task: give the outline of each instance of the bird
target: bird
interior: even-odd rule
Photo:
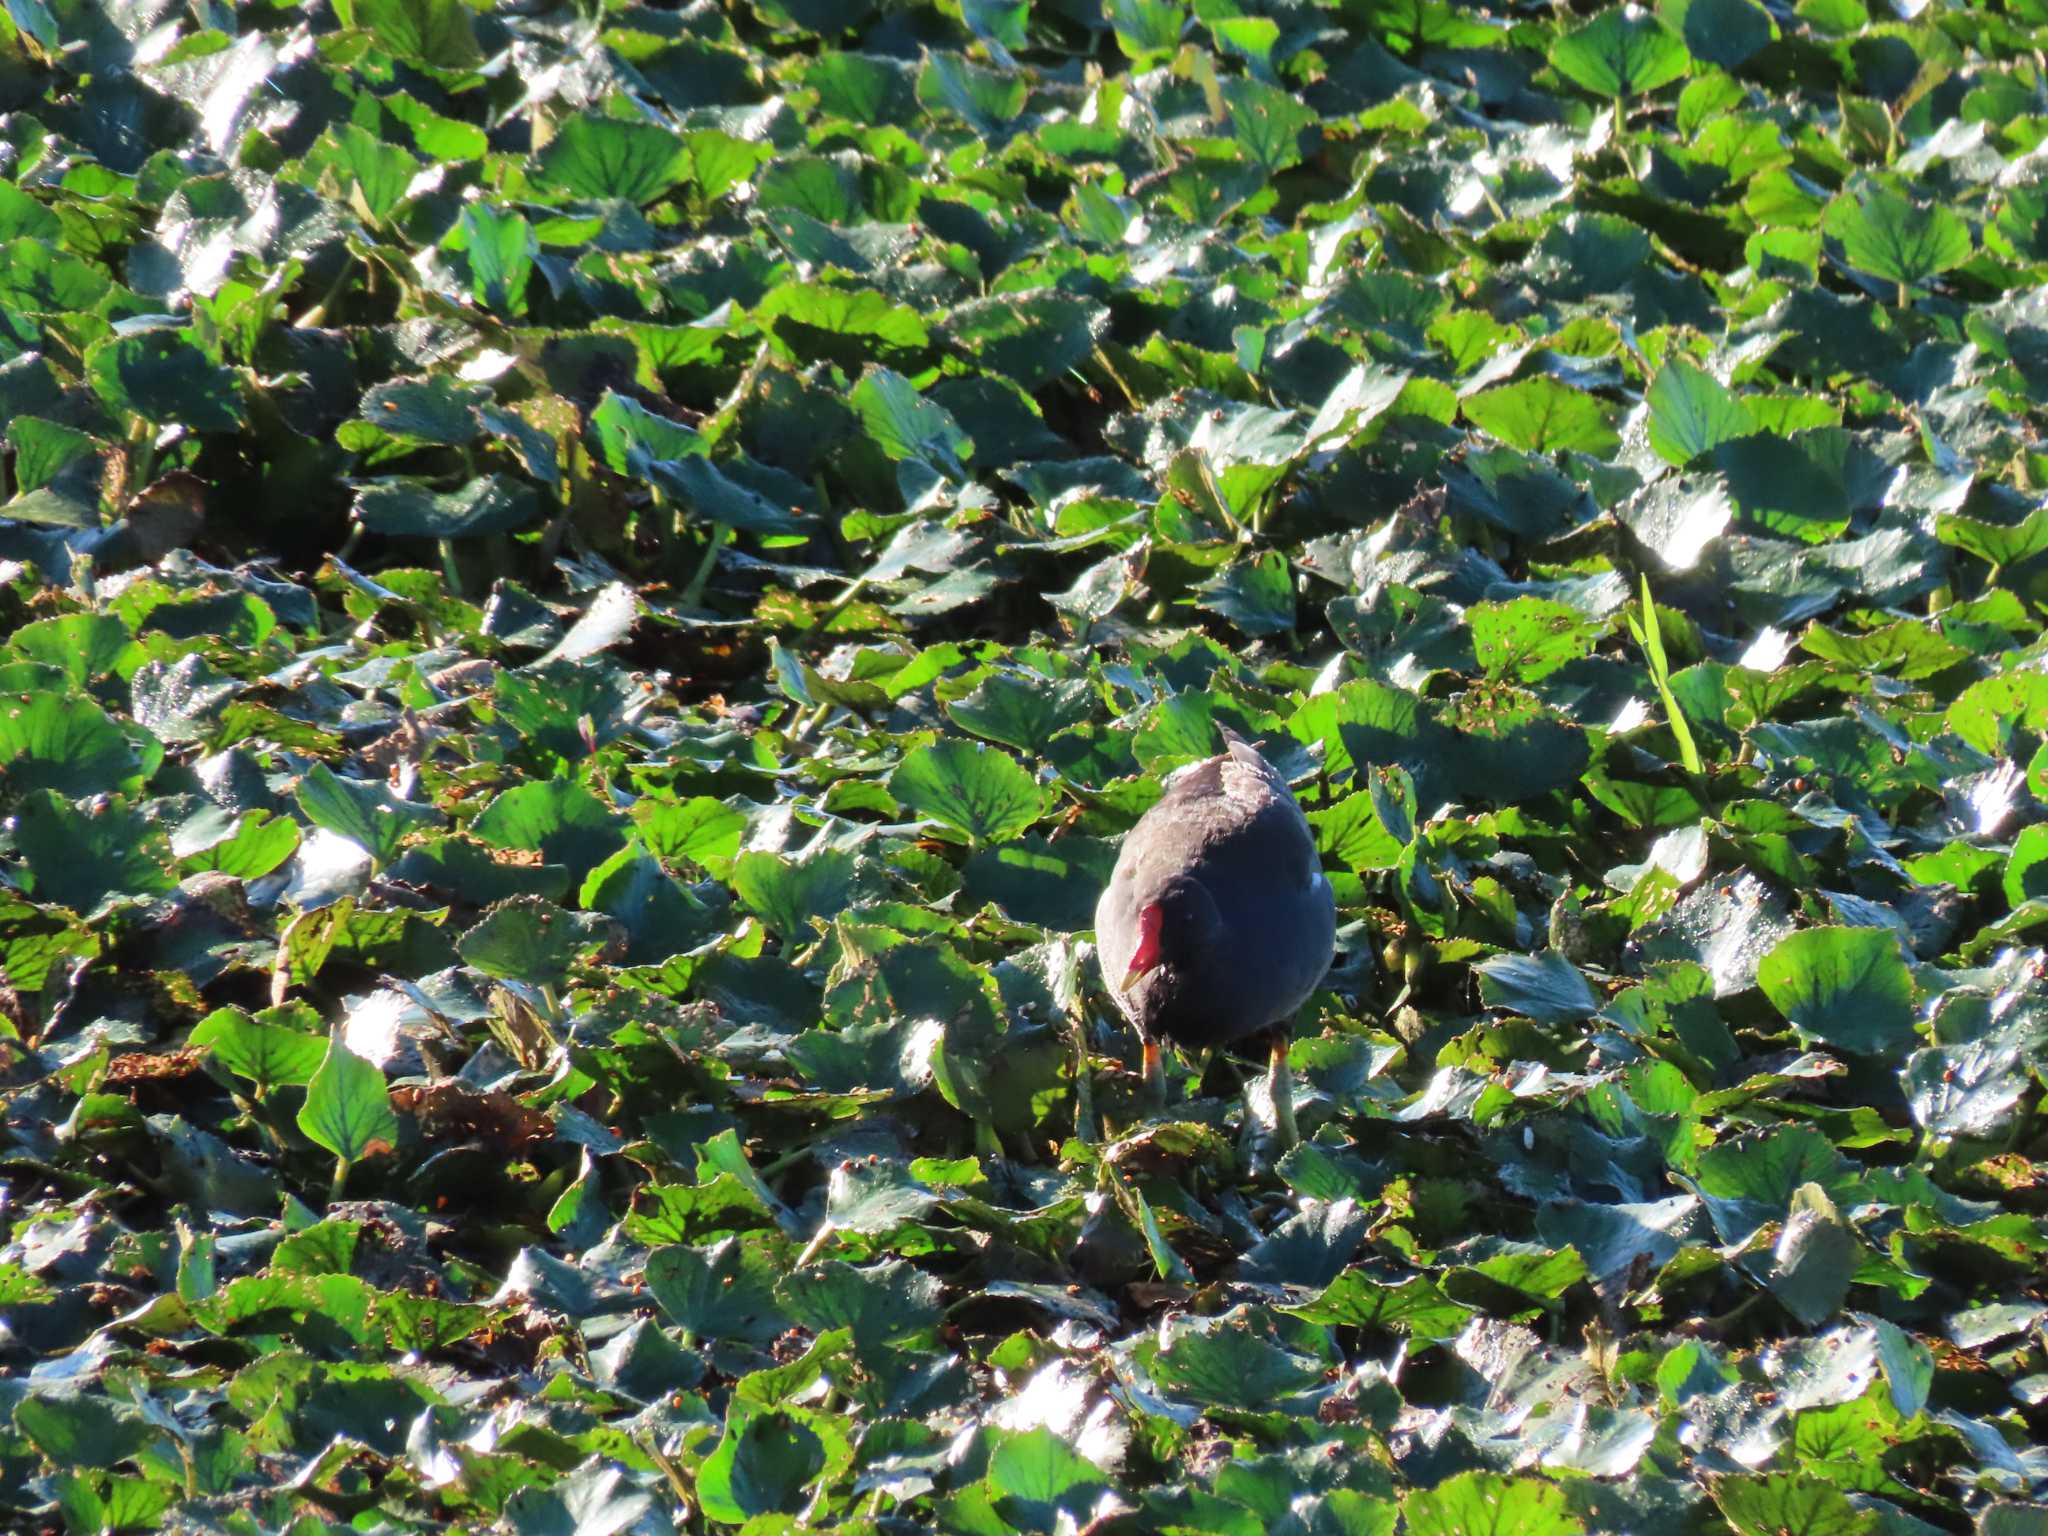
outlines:
[[[1096,944],[1105,980],[1117,1005],[1142,1036],[1146,1085],[1156,1104],[1163,1101],[1162,1039],[1187,1048],[1213,1048],[1267,1033],[1276,1131],[1283,1148],[1297,1141],[1287,1054],[1294,1016],[1323,980],[1334,957],[1335,901],[1309,825],[1284,778],[1247,739],[1219,724],[1225,751],[1171,775],[1162,796],[1127,833],[1096,911]]]

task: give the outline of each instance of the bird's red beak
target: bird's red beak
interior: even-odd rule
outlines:
[[[1119,991],[1127,991],[1144,975],[1162,964],[1165,958],[1161,941],[1163,922],[1163,910],[1158,904],[1143,907],[1138,914],[1139,939],[1126,973],[1119,985]]]

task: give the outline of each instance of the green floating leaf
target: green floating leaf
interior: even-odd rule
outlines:
[[[400,205],[419,170],[420,162],[400,145],[389,143],[357,123],[330,126],[306,158],[307,167],[316,167],[335,180],[346,201],[358,205],[373,223],[382,222]]]
[[[28,623],[15,630],[7,644],[20,654],[65,672],[79,689],[107,674],[129,676],[143,660],[143,652],[132,639],[127,625],[110,614],[76,613]]]
[[[1818,1328],[1841,1308],[1858,1267],[1861,1246],[1819,1184],[1808,1182],[1795,1191],[1773,1257],[1768,1283],[1772,1293],[1806,1328]]]
[[[1462,408],[1469,421],[1498,440],[1530,452],[1547,453],[1571,448],[1600,458],[1612,453],[1620,442],[1604,407],[1592,396],[1546,374],[1487,389],[1463,399]]]
[[[1682,357],[1673,357],[1659,373],[1644,396],[1650,409],[1649,438],[1652,448],[1672,464],[1683,467],[1727,441],[1754,433],[1758,427],[1748,408],[1715,379]]]
[[[96,394],[114,411],[155,424],[179,423],[200,432],[233,432],[241,429],[247,417],[233,370],[215,364],[181,331],[160,329],[104,338],[86,352],[86,374]]]
[[[733,863],[732,884],[741,901],[786,940],[807,939],[813,917],[832,917],[847,906],[856,879],[856,856],[845,850],[816,849],[797,860],[763,850],[743,854]]]
[[[963,482],[968,477],[964,465],[975,449],[972,441],[945,408],[920,393],[910,381],[886,368],[870,367],[852,391],[851,401],[874,444],[890,459],[923,462],[935,472]]]
[[[962,831],[976,846],[1005,842],[1020,836],[1046,812],[1046,792],[1012,756],[977,743],[947,739],[919,749],[908,755],[887,780],[890,793],[911,810]]]
[[[189,1048],[207,1050],[222,1067],[254,1083],[259,1097],[277,1086],[300,1086],[309,1082],[326,1057],[330,1044],[323,1036],[261,1018],[252,1018],[236,1008],[220,1008],[196,1025],[187,1041]],[[285,1010],[274,1010],[276,1016],[285,1016]]]
[[[1721,1142],[1699,1156],[1697,1185],[1726,1241],[1746,1240],[1761,1224],[1782,1220],[1800,1186],[1813,1182],[1836,1197],[1851,1192],[1844,1184],[1845,1157],[1816,1129],[1806,1125],[1787,1125]]]
[[[702,1249],[673,1246],[656,1248],[646,1262],[646,1286],[664,1313],[691,1338],[766,1344],[784,1331],[790,1321],[774,1291],[784,1263],[769,1248],[766,1233],[752,1236],[732,1237]]]
[[[2003,891],[2009,903],[2015,908],[2031,899],[2048,896],[2048,824],[2037,823],[2022,830],[2005,862],[2001,878]]]
[[[495,208],[479,201],[465,207],[459,225],[463,248],[469,265],[471,296],[497,314],[516,317],[526,313],[526,293],[540,245],[529,221],[516,211]]]
[[[1493,956],[1473,967],[1478,974],[1481,1000],[1488,1006],[1518,1013],[1545,1023],[1575,1023],[1590,1017],[1600,1006],[1583,974],[1568,959],[1552,950],[1530,955],[1508,953]]]
[[[573,779],[559,778],[515,786],[493,799],[470,824],[470,833],[495,847],[539,852],[547,862],[567,866],[577,882],[626,844],[626,821]]]
[[[415,831],[440,824],[442,817],[432,807],[397,798],[385,783],[341,778],[323,763],[316,763],[301,781],[297,797],[299,806],[313,824],[352,841],[367,851],[380,869],[396,858],[405,839]]]
[[[804,1506],[812,1485],[829,1465],[826,1445],[802,1410],[786,1409],[756,1413],[728,1430],[697,1473],[695,1492],[708,1519],[736,1525],[758,1516],[797,1513]]]
[[[999,71],[978,66],[955,52],[929,52],[916,86],[917,99],[929,109],[949,111],[966,120],[979,134],[995,135],[1021,114],[1031,91],[1031,80],[1021,71]]]
[[[302,1133],[345,1163],[352,1164],[368,1156],[395,1148],[399,1130],[398,1116],[391,1105],[383,1071],[346,1048],[337,1032],[328,1041],[324,1056],[306,1086],[306,1098],[296,1121]]]
[[[1105,9],[1120,49],[1140,69],[1149,67],[1162,56],[1170,55],[1177,50],[1189,19],[1187,7],[1174,0],[1110,0]]]
[[[2016,524],[1993,523],[1956,514],[1938,514],[1934,533],[1940,542],[1966,551],[1996,567],[2012,565],[2048,551],[2048,505],[2037,508]]]
[[[886,1234],[922,1218],[938,1201],[936,1193],[910,1175],[902,1164],[891,1162],[862,1162],[849,1161],[835,1168],[828,1181],[825,1221],[836,1230],[870,1234]]]
[[[45,692],[0,705],[0,771],[9,790],[17,793],[49,788],[79,797],[112,792],[137,792],[142,786],[144,764],[134,740],[97,704],[84,696]]]
[[[171,851],[163,832],[121,801],[99,802],[84,811],[51,790],[34,790],[22,799],[14,814],[14,846],[27,864],[27,889],[39,900],[90,913],[106,901],[159,895],[174,888]]]
[[[970,857],[962,869],[964,891],[973,904],[991,903],[1013,920],[1067,932],[1081,931],[1093,927],[1096,900],[1113,871],[1117,850],[1108,843],[1082,836],[1064,836],[1052,842],[1033,834],[1017,842],[986,848]]]
[[[1694,57],[1727,70],[1735,70],[1778,37],[1777,27],[1768,13],[1750,0],[1666,0],[1660,11]]]
[[[690,177],[691,157],[683,141],[667,127],[605,116],[586,109],[564,120],[536,158],[535,177],[541,187],[576,198],[614,200],[640,205],[655,201]]]
[[[1736,1536],[1780,1536],[1789,1531],[1803,1536],[1876,1536],[1881,1527],[1876,1516],[1857,1508],[1833,1481],[1805,1471],[1755,1476],[1722,1476],[1709,1484],[1713,1500]]]
[[[1503,804],[1521,802],[1576,781],[1589,763],[1591,750],[1585,733],[1561,712],[1545,706],[1532,694],[1500,684],[1470,689],[1449,703],[1437,728],[1426,736],[1445,743],[1452,756],[1442,769],[1464,795]],[[1386,759],[1410,766],[1404,754]]]
[[[1109,320],[1106,309],[1068,294],[1049,290],[1035,290],[1029,293],[996,295],[954,307],[938,330],[939,339],[975,357],[986,369],[1007,376],[1028,392],[1039,390],[1089,358]]]
[[[299,849],[302,832],[296,823],[286,817],[271,817],[259,810],[241,818],[228,836],[189,853],[177,845],[180,870],[187,874],[213,870],[245,880],[257,879],[281,866]]]
[[[933,1278],[905,1262],[893,1261],[861,1268],[835,1261],[794,1269],[778,1286],[778,1294],[798,1322],[820,1334],[846,1328],[860,1351],[928,1345],[943,1316],[940,1287]],[[840,1229],[890,1233],[905,1222],[884,1217],[878,1223],[857,1229],[834,1223]]]
[[[474,32],[472,11],[459,0],[336,0],[335,13],[343,26],[369,31],[377,46],[398,60],[439,70],[458,71],[473,70],[485,61]]]
[[[710,447],[701,434],[688,427],[656,413],[628,397],[609,390],[590,413],[590,427],[596,435],[606,464],[617,473],[646,474],[653,463],[707,454]]]
[[[1549,62],[1564,76],[1587,91],[1606,100],[1644,95],[1684,75],[1691,62],[1685,43],[1654,16],[1630,6],[1605,9],[1589,23],[1551,43]]]
[[[1183,1331],[1150,1357],[1148,1369],[1155,1385],[1164,1392],[1209,1407],[1258,1412],[1285,1410],[1289,1402],[1323,1383],[1323,1370],[1317,1361],[1291,1351],[1243,1327],[1221,1326]]]
[[[15,483],[18,496],[42,489],[66,477],[73,479],[81,496],[96,496],[99,465],[104,445],[88,434],[62,424],[28,416],[16,416],[6,427],[7,440],[14,449]]]
[[[706,457],[694,456],[650,466],[655,481],[701,522],[720,524],[758,534],[790,534],[800,526],[791,510],[777,505],[761,493],[737,481]]]
[[[697,946],[715,933],[721,913],[678,886],[658,861],[632,842],[593,869],[579,890],[579,903],[586,909],[608,915],[618,922],[626,942],[624,962],[631,965],[655,965],[682,951]]]
[[[1457,1338],[1474,1315],[1474,1310],[1450,1298],[1433,1280],[1421,1275],[1395,1284],[1378,1280],[1355,1267],[1338,1276],[1312,1302],[1284,1309],[1291,1315],[1326,1326],[1346,1326],[1394,1331],[1435,1342]]]
[[[994,672],[983,679],[972,693],[946,704],[946,713],[962,728],[975,735],[1025,752],[1036,752],[1059,731],[1083,722],[1092,711],[1091,683],[1079,678],[1056,682],[1022,673]]]
[[[0,971],[20,996],[43,992],[52,975],[67,961],[78,958],[89,958],[100,951],[100,941],[83,923],[59,909],[39,906],[15,894],[0,895]]]
[[[159,1432],[132,1412],[120,1413],[106,1397],[79,1393],[65,1394],[24,1394],[14,1406],[13,1425],[42,1454],[61,1467],[106,1468],[137,1454],[158,1437]]]
[[[457,949],[464,961],[489,975],[556,987],[565,983],[574,965],[592,950],[615,939],[613,920],[602,913],[570,912],[536,896],[514,896],[490,908],[480,921],[457,940]]]
[[[778,505],[710,461],[707,440],[688,427],[658,415],[626,397],[608,392],[590,418],[608,465],[617,472],[645,478],[674,500],[679,509],[703,522],[718,523],[758,533],[787,534],[799,527],[791,510]]]
[[[1231,137],[1247,159],[1269,177],[1302,162],[1302,137],[1306,131],[1320,124],[1317,115],[1296,94],[1247,76],[1233,76],[1224,82],[1220,91],[1228,111]]]
[[[1196,589],[1195,600],[1198,607],[1221,615],[1248,636],[1266,637],[1291,631],[1296,625],[1295,597],[1292,572],[1286,558],[1274,551],[1267,551],[1253,558],[1231,561],[1209,581]]]
[[[1479,1533],[1522,1536],[1583,1536],[1585,1526],[1572,1511],[1562,1486],[1536,1477],[1512,1477],[1484,1471],[1464,1471],[1430,1487],[1410,1490],[1402,1499],[1404,1530],[1412,1536],[1475,1536]]]
[[[1102,1469],[1084,1456],[1059,1434],[1042,1426],[1024,1432],[996,1431],[985,1481],[993,1496],[993,1508],[1014,1530],[1047,1532],[1083,1526],[1109,1483]]]
[[[1531,683],[1590,653],[1600,638],[1601,627],[1588,622],[1577,609],[1542,598],[1527,595],[1505,603],[1481,602],[1466,610],[1476,663],[1491,678],[1515,678]]]
[[[661,800],[647,796],[635,802],[630,814],[643,844],[660,859],[697,864],[719,875],[731,865],[748,824],[744,812],[704,795],[678,802]]]
[[[1885,1319],[1872,1319],[1872,1325],[1876,1334],[1879,1359],[1894,1407],[1902,1419],[1911,1420],[1926,1407],[1935,1375],[1935,1365],[1932,1352],[1925,1343],[1907,1334],[1897,1325]]]
[[[422,443],[461,447],[476,440],[482,433],[477,411],[492,401],[492,390],[480,385],[465,385],[446,373],[388,380],[365,392],[360,408],[360,419],[381,433]]]
[[[1824,233],[1840,242],[1849,265],[1873,276],[1908,288],[1969,261],[1974,249],[1969,227],[1962,217],[1942,203],[1920,203],[1887,186],[1878,186],[1858,195],[1845,191],[1828,204],[1823,220]]]
[[[1756,980],[1771,1002],[1802,1036],[1819,1043],[1867,1055],[1890,1056],[1914,1043],[1913,983],[1895,935],[1886,929],[1822,927],[1797,931],[1780,940],[1759,963]]]
[[[458,539],[510,532],[530,524],[539,511],[539,497],[532,487],[501,474],[476,478],[454,492],[437,493],[416,482],[400,479],[377,480],[364,485],[357,494],[354,510],[355,518],[369,531],[393,536],[441,539]]]
[[[756,312],[762,320],[773,322],[774,335],[802,361],[830,360],[850,373],[875,354],[915,352],[928,346],[929,335],[923,319],[914,308],[894,302],[873,289],[828,287],[791,281],[775,289]]]

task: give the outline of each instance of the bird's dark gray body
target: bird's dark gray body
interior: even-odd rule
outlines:
[[[1149,1037],[1197,1047],[1227,1044],[1290,1020],[1325,976],[1333,955],[1335,920],[1333,892],[1322,872],[1311,830],[1284,780],[1253,746],[1225,730],[1226,753],[1183,770],[1127,836],[1096,913],[1096,933],[1103,974],[1125,1014]],[[1124,990],[1118,989],[1140,944],[1140,912],[1162,900],[1174,914],[1162,936],[1164,960]]]

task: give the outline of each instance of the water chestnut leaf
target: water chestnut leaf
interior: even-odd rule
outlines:
[[[1850,266],[1905,289],[1966,263],[1974,250],[1968,226],[1960,216],[1940,203],[1917,203],[1891,187],[1877,186],[1862,194],[1843,192],[1827,205],[1822,226],[1827,234],[1840,243]]]
[[[1010,755],[992,748],[956,740],[944,740],[909,753],[888,779],[889,792],[908,808],[965,834],[977,846],[1007,841],[1023,834],[1046,810],[1046,793]]]
[[[538,498],[531,488],[498,474],[474,479],[457,490],[440,494],[417,482],[394,478],[369,482],[358,491],[354,516],[365,529],[392,536],[440,539],[472,538],[509,532],[529,524],[539,508]]]
[[[1575,449],[1597,455],[1611,452],[1619,440],[1599,403],[1588,394],[1545,374],[1510,384],[1501,385],[1467,397],[1462,403],[1463,412],[1477,427],[1510,446],[1538,453]]]
[[[659,7],[348,0],[317,8],[10,0],[0,48],[0,1056],[12,1101],[1,1292],[8,1357],[0,1528],[382,1527],[623,1536],[722,1531],[1634,1532],[2019,1529],[2040,1478],[2016,1425],[2042,1404],[2038,1113],[2048,1058],[2048,510],[2048,308],[2036,0],[1911,16],[1856,0],[1245,4],[1214,0],[757,0]],[[1164,1052],[1163,1115],[1090,938],[1120,839],[1225,724],[1261,741],[1300,801],[1337,902],[1337,949],[1289,1048],[1309,1141],[1275,1148],[1263,1040]]]
[[[586,111],[568,116],[536,158],[535,173],[539,185],[572,198],[620,201],[643,206],[663,196],[690,177],[691,160],[687,147],[674,133],[653,123],[629,121]]]
[[[391,863],[406,838],[422,828],[439,824],[442,818],[432,807],[396,798],[385,784],[343,778],[320,762],[302,779],[297,795],[299,807],[313,824],[350,840],[369,853],[379,867]]]
[[[547,862],[566,865],[576,880],[624,846],[627,833],[622,819],[575,780],[559,778],[516,786],[493,799],[469,825],[470,833],[495,847],[539,852]]]
[[[233,371],[216,364],[180,330],[152,330],[107,338],[94,344],[86,356],[87,374],[94,390],[107,407],[122,416],[155,424],[178,423],[200,432],[233,432],[244,424],[246,413]]]
[[[423,443],[456,446],[468,444],[481,434],[476,412],[492,400],[492,392],[482,385],[465,385],[443,374],[390,380],[365,392],[360,409],[362,421],[382,433]]]
[[[1682,357],[1675,357],[1661,370],[1644,396],[1651,410],[1649,434],[1652,447],[1671,464],[1683,468],[1728,440],[1751,435],[1758,425],[1745,405],[1709,374]]]
[[[142,782],[143,755],[132,738],[96,702],[84,696],[45,692],[16,698],[0,705],[0,781],[14,794],[55,788],[76,796],[138,790]]]
[[[1726,1476],[1715,1481],[1710,1489],[1715,1502],[1733,1530],[1741,1536],[1774,1536],[1779,1531],[1794,1530],[1813,1536],[1872,1536],[1880,1528],[1875,1516],[1858,1509],[1835,1484],[1810,1472],[1748,1476]]]
[[[729,1429],[699,1471],[696,1484],[697,1494],[709,1518],[736,1525],[759,1515],[798,1513],[809,1488],[829,1463],[826,1444],[799,1410],[773,1410],[753,1415]]]
[[[348,1049],[337,1034],[330,1037],[323,1058],[306,1085],[306,1099],[296,1122],[303,1133],[346,1165],[394,1148],[400,1127],[382,1071]]]
[[[780,934],[793,941],[809,938],[811,918],[833,916],[845,907],[854,888],[856,873],[855,855],[845,850],[820,848],[797,860],[761,850],[742,854],[732,865],[732,885],[741,901]]]
[[[1554,41],[1549,52],[1550,63],[1569,80],[1605,101],[1646,94],[1685,75],[1691,61],[1684,42],[1653,16],[1632,6],[1607,9],[1584,25]]]
[[[24,795],[14,811],[14,845],[26,864],[27,887],[37,899],[88,914],[105,902],[164,893],[173,888],[172,853],[164,834],[121,800],[103,801],[81,808],[48,789],[38,789]]]
[[[1517,1012],[1548,1023],[1570,1023],[1585,1019],[1599,1006],[1583,974],[1565,958],[1552,950],[1535,955],[1506,954],[1493,956],[1474,967],[1480,979],[1480,997],[1488,1006]]]
[[[465,962],[490,975],[548,986],[560,986],[580,959],[599,946],[614,943],[617,931],[611,919],[600,913],[566,911],[536,896],[514,896],[492,906],[478,923],[459,938],[456,946]]]
[[[1532,1477],[1512,1477],[1485,1471],[1465,1471],[1452,1476],[1432,1488],[1411,1490],[1401,1501],[1405,1528],[1419,1536],[1450,1536],[1466,1532],[1520,1532],[1530,1536],[1581,1536],[1586,1527],[1572,1512],[1561,1487]]]
[[[1876,1055],[1893,1054],[1913,1040],[1912,980],[1894,936],[1884,930],[1868,928],[1813,928],[1786,935],[1762,958],[1757,971],[1757,984],[1803,1038],[1842,1049]]]

